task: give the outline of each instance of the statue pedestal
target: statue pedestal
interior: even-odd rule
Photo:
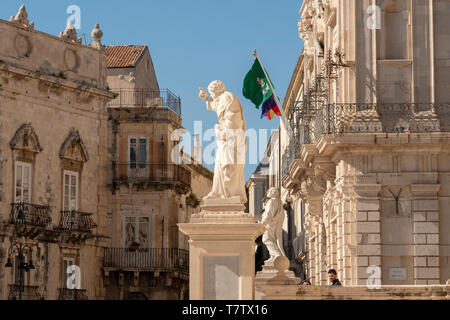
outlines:
[[[251,300],[255,299],[254,288],[255,260],[255,239],[264,232],[264,225],[255,222],[253,218],[244,212],[244,205],[239,202],[239,198],[229,198],[225,199],[205,199],[200,213],[191,217],[190,223],[178,224],[180,231],[190,237],[190,262],[189,287],[191,300]]]
[[[262,266],[263,270],[256,273],[256,279],[266,279],[266,280],[275,278],[278,276],[284,277],[283,280],[295,280],[296,278],[294,272],[289,270],[282,271],[282,272],[279,276],[279,271],[275,266],[273,261],[271,262],[265,261],[265,264]]]
[[[275,288],[296,287],[299,279],[296,278],[294,272],[288,270],[289,266],[289,261],[287,257],[283,256],[279,256],[273,261],[266,261],[265,265],[263,266],[263,270],[257,273],[255,282],[256,294],[255,298],[258,300],[264,300],[267,294],[267,288]]]

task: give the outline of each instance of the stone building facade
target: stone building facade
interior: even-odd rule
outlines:
[[[296,253],[297,261],[305,267],[307,277],[316,285],[327,285],[327,269],[335,268],[343,285],[364,285],[379,278],[382,285],[423,285],[444,284],[450,277],[450,134],[450,59],[449,28],[450,1],[438,0],[381,0],[377,1],[361,0],[304,0],[300,12],[299,33],[304,42],[304,47],[293,74],[283,107],[295,132],[291,140],[281,124],[282,180],[282,197],[284,202],[289,202],[295,213],[295,223],[301,243]]]
[[[182,124],[180,99],[168,90],[160,90],[149,51],[147,46],[107,46],[108,60],[108,82],[110,89],[119,95],[108,106],[110,140],[113,167],[112,212],[109,222],[110,248],[106,248],[104,269],[106,282],[106,299],[130,299],[134,298],[161,299],[184,299],[188,293],[188,246],[187,239],[179,234],[177,223],[188,221],[190,215],[198,210],[199,200],[209,192],[212,182],[212,172],[198,164],[177,164],[174,152],[178,143],[177,132],[182,132]],[[140,249],[130,251],[130,248],[138,244]]]
[[[105,104],[115,96],[107,89],[106,72],[106,53],[101,46],[99,36],[94,44],[88,46],[82,45],[76,36],[76,31],[69,26],[57,37],[34,30],[34,24],[29,22],[25,7],[21,7],[18,13],[8,21],[0,20],[0,164],[0,299],[18,299],[21,293],[23,299],[67,299],[80,298],[97,299],[103,297],[102,272],[102,250],[98,249],[105,245],[104,239],[107,229],[108,196],[110,192],[107,187],[110,168],[107,155],[108,117]],[[67,288],[67,268],[70,264],[80,267],[80,283],[74,291]],[[23,281],[24,291],[19,294],[19,280]]]
[[[21,7],[18,13],[8,21],[0,20],[0,191],[0,299],[181,299],[187,296],[188,270],[187,239],[179,233],[176,223],[189,221],[190,215],[199,211],[199,201],[212,187],[212,173],[200,164],[175,164],[172,160],[173,147],[177,144],[171,133],[182,129],[181,100],[168,90],[160,91],[147,45],[106,47],[101,44],[102,31],[97,23],[92,32],[93,44],[83,45],[71,24],[57,37],[34,30],[34,23],[30,22],[25,7]],[[75,281],[75,290],[68,286],[68,268],[71,264],[80,281]]]

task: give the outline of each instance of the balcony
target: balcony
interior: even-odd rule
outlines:
[[[48,226],[52,221],[51,216],[51,210],[49,206],[45,206],[32,204],[28,203],[12,203],[11,218],[11,224],[38,227],[44,228]]]
[[[186,274],[189,273],[189,254],[187,250],[172,248],[144,248],[133,251],[127,248],[105,248],[104,262],[103,266],[108,269],[116,270],[149,271],[174,272],[178,271]]]
[[[57,229],[63,231],[78,232],[91,233],[93,229],[97,227],[92,218],[92,213],[87,213],[71,210],[73,211],[61,211],[61,218],[60,223]]]
[[[172,111],[181,117],[181,99],[171,92],[170,90],[166,89],[158,91],[152,91],[141,89],[120,89],[111,91],[118,94],[118,96],[108,104],[108,107],[159,107],[166,108]]]
[[[20,286],[18,285],[9,285],[9,294],[8,299],[11,300],[41,300],[41,297],[39,293],[39,287],[37,286],[23,286],[21,294],[20,293]]]
[[[174,184],[179,183],[187,187],[190,187],[191,181],[191,174],[189,170],[179,165],[159,164],[151,164],[145,163],[141,164],[137,163],[118,163],[114,164],[115,176],[115,184],[124,182],[133,183],[172,183]]]
[[[282,161],[282,167],[283,177],[287,176],[294,160],[299,159],[302,146],[308,144],[314,144],[319,141],[322,136],[327,135],[363,134],[392,133],[396,134],[407,133],[425,133],[450,132],[450,103],[358,103],[336,104],[323,104],[316,108],[312,108],[302,102],[295,102],[289,111],[288,117],[294,132],[294,138],[285,150]]]
[[[88,300],[87,291],[88,290],[73,289],[63,288],[59,288],[59,300]]]

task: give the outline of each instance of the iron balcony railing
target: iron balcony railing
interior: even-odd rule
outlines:
[[[189,254],[187,250],[175,248],[143,248],[133,251],[128,248],[105,248],[104,262],[103,266],[106,268],[129,269],[164,271],[181,271],[185,273],[189,273]]]
[[[11,224],[20,225],[27,225],[41,227],[46,227],[52,222],[51,215],[51,210],[49,206],[37,205],[36,204],[24,203],[12,203],[11,218]]]
[[[134,163],[113,163],[115,171],[115,178],[116,182],[124,181],[133,182],[179,182],[189,187],[191,183],[191,172],[187,169],[180,165],[164,164]]]
[[[77,289],[59,288],[59,300],[88,300],[87,291],[88,290]]]
[[[178,115],[181,116],[181,101],[180,97],[178,97],[168,89],[164,89],[159,91],[154,91],[142,89],[118,89],[116,90],[111,90],[119,95],[107,105],[110,107],[161,107],[166,108],[171,110]]]
[[[367,133],[415,133],[450,132],[450,103],[349,103],[323,104],[316,108],[312,107],[307,103],[295,102],[291,107],[288,113],[288,118],[295,135],[282,156],[282,165],[283,177],[288,174],[293,161],[298,158],[301,147],[306,144],[314,144],[324,135],[330,134]]]
[[[88,213],[71,210],[70,211],[61,211],[61,216],[60,223],[57,229],[65,231],[71,231],[86,232],[90,233],[93,229],[97,227],[95,223],[92,218],[92,214]]]
[[[41,300],[41,297],[39,293],[39,287],[37,286],[22,286],[21,299],[24,300]],[[20,285],[12,284],[14,285],[9,285],[9,292],[8,299],[11,300],[19,300],[21,286]]]

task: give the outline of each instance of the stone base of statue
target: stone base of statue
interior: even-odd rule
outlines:
[[[260,300],[265,299],[266,293],[268,289],[279,288],[291,287],[295,286],[296,287],[300,280],[296,278],[294,272],[288,270],[289,266],[289,261],[287,257],[283,256],[278,256],[272,261],[266,261],[263,266],[263,270],[258,272],[256,276],[255,283],[255,299]]]
[[[263,266],[262,267],[262,271],[257,272],[256,278],[273,279],[278,276],[280,271],[275,267],[275,261],[265,261]],[[283,272],[279,275],[285,277],[284,279],[291,279],[295,280],[296,278],[294,272],[290,270],[283,270]]]
[[[256,297],[254,291],[255,285],[254,279],[255,269],[255,239],[263,233],[265,229],[261,223],[257,223],[253,218],[244,212],[245,207],[240,201],[239,197],[234,198],[214,199],[205,199],[200,213],[192,216],[189,223],[178,224],[180,230],[190,238],[189,280],[190,300],[252,300]]]

